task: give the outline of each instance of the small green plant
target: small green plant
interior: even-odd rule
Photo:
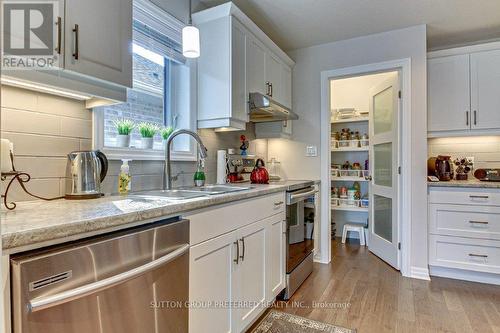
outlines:
[[[140,133],[143,138],[152,138],[160,129],[160,128],[157,124],[153,123],[145,122],[143,122],[138,125],[138,129]]]
[[[117,129],[119,135],[130,135],[130,134],[135,127],[135,123],[132,120],[123,118],[124,119],[115,119],[113,122],[115,126]]]
[[[174,128],[170,126],[163,128],[161,131],[162,138],[165,140],[167,140],[174,130]]]

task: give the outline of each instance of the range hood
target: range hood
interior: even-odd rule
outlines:
[[[291,120],[297,120],[299,117],[288,108],[280,104],[269,97],[260,93],[250,93],[249,99],[250,115],[250,121],[256,123],[267,122],[271,122]]]

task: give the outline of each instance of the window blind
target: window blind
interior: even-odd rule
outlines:
[[[154,52],[162,55],[172,60],[184,64],[186,60],[182,53],[182,28],[186,25],[168,13],[148,0],[134,0],[133,11],[133,39],[135,43]]]

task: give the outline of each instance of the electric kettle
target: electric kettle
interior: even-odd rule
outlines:
[[[97,151],[75,151],[67,155],[66,188],[65,199],[87,199],[102,197],[101,188],[101,184],[107,174],[108,166],[108,160],[103,152]]]

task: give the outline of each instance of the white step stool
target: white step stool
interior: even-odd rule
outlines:
[[[364,225],[360,224],[346,224],[343,226],[342,243],[345,243],[347,237],[347,233],[350,231],[353,232],[357,232],[359,235],[360,245],[366,245],[365,240]]]

